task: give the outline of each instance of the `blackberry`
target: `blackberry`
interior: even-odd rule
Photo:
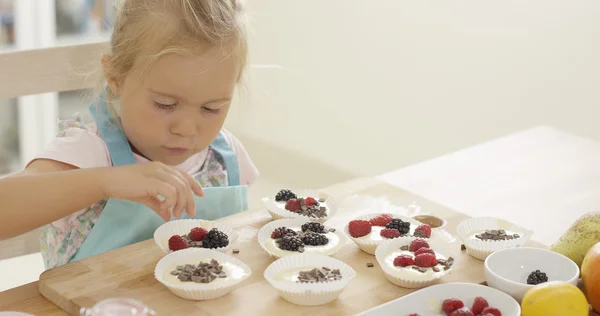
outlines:
[[[303,244],[303,243],[299,236],[291,236],[287,235],[289,236],[284,236],[279,243],[279,247],[284,250],[294,251],[298,251],[301,246],[302,248]]]
[[[276,195],[275,200],[279,202],[282,201],[287,201],[291,199],[296,199],[297,197],[291,190],[285,189],[281,189]]]
[[[213,228],[207,233],[202,242],[203,249],[204,248],[218,248],[227,246],[229,243],[228,236],[224,233],[220,231],[216,228]]]
[[[325,233],[325,228],[321,223],[317,222],[308,222],[304,224],[301,227],[302,232],[307,232],[305,231],[309,230],[315,233]]]
[[[396,229],[401,233],[399,234],[404,235],[408,233],[410,229],[410,223],[408,222],[403,221],[400,219],[391,219],[393,220],[384,226],[389,229]]]
[[[527,284],[531,285],[535,285],[549,281],[547,275],[539,270],[534,270],[536,271],[531,272],[527,279]]]
[[[307,245],[317,246],[322,245],[326,245],[329,241],[327,237],[324,235],[316,233],[308,233],[303,236],[302,241]]]
[[[285,227],[279,227],[272,232],[271,237],[272,238],[274,239],[281,238],[284,236],[290,235],[291,236],[297,235],[297,233],[293,230],[289,228]]]

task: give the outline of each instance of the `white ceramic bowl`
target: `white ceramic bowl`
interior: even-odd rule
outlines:
[[[412,237],[398,237],[398,238],[387,240],[381,243],[377,248],[375,252],[376,259],[379,265],[382,269],[388,281],[398,286],[405,288],[423,288],[434,284],[440,280],[443,277],[451,273],[456,263],[456,258],[453,265],[447,270],[443,270],[428,277],[424,277],[418,273],[399,273],[399,268],[387,264],[386,260],[392,252],[399,250],[403,246],[410,245],[412,241],[420,238]],[[448,258],[446,250],[449,244],[448,244],[436,239],[433,240],[425,239],[432,250]]]
[[[306,306],[314,306],[326,304],[338,298],[344,289],[355,276],[356,274],[353,269],[342,261],[324,255],[316,254],[298,254],[287,256],[277,260],[267,267],[264,273],[265,278],[278,292],[281,297],[294,304]],[[327,267],[333,269],[339,269],[342,276],[341,280],[324,283],[295,283],[278,279],[279,274],[288,270],[305,267]]]
[[[158,227],[154,233],[154,240],[156,244],[161,250],[167,254],[172,252],[168,246],[168,240],[174,235],[184,235],[189,233],[192,228],[197,227],[201,227],[209,231],[213,228],[217,228],[228,236],[229,244],[225,247],[216,248],[215,250],[226,252],[233,247],[237,240],[238,236],[234,229],[220,222],[195,219],[180,219],[167,222]],[[200,247],[195,249],[201,249]]]
[[[577,286],[580,274],[579,267],[570,259],[562,255],[545,249],[524,247],[522,248],[511,248],[498,251],[487,257],[484,264],[484,273],[487,284],[510,295],[520,302],[527,291],[534,286],[527,284],[527,278],[532,271],[539,270],[547,275],[549,281],[563,281]]]
[[[227,254],[214,250],[199,248],[189,248],[170,253],[161,259],[156,265],[154,275],[157,281],[161,283],[168,288],[171,292],[180,297],[189,300],[208,300],[218,298],[223,296],[234,290],[237,286],[251,275],[251,269],[242,261]],[[198,263],[202,261],[206,262],[213,258],[222,264],[227,263],[234,265],[237,269],[232,271],[236,274],[236,278],[227,278],[220,282],[214,281],[208,284],[189,282],[170,283],[165,278],[165,273],[172,265],[183,265],[183,263],[189,261]]]
[[[506,294],[492,288],[482,285],[467,283],[446,283],[428,287],[423,289],[401,297],[357,315],[360,316],[377,316],[400,315],[407,315],[411,313],[416,313],[422,316],[438,316],[443,315],[441,312],[441,303],[448,298],[457,298],[463,301],[466,306],[472,306],[475,297],[480,296],[485,298],[491,306],[499,309],[503,316],[518,316],[522,313],[519,304],[512,298]]]
[[[274,230],[279,227],[286,227],[291,228],[296,227],[300,228],[305,223],[310,222],[309,220],[303,219],[280,219],[268,223],[259,230],[257,238],[262,249],[272,256],[278,258],[297,254],[300,252],[285,251],[278,248],[272,248],[267,244],[274,240],[271,239],[271,235]],[[317,249],[310,246],[305,247],[305,253],[317,253],[329,256],[340,250],[348,241],[348,239],[343,232],[336,228],[335,232],[329,233],[336,236],[338,240],[338,244],[325,250],[314,251],[312,250]]]
[[[468,254],[479,260],[485,260],[487,256],[496,251],[508,248],[521,247],[525,244],[532,235],[532,231],[504,220],[498,218],[488,217],[476,217],[462,221],[457,227],[456,231],[466,248]],[[480,240],[472,237],[473,234],[488,230],[498,230],[502,229],[519,234],[520,238],[510,240],[488,241]]]
[[[299,197],[312,197],[316,199],[322,198],[326,199],[324,203],[327,208],[327,214],[325,217],[319,218],[310,217],[292,212],[285,209],[285,203],[275,201],[275,195],[263,198],[262,200],[265,207],[271,215],[274,220],[287,218],[292,219],[300,219],[316,221],[323,223],[329,219],[335,214],[337,207],[337,202],[333,199],[327,196],[327,195],[316,190],[291,190]]]

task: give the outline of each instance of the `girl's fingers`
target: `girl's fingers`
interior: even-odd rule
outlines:
[[[154,197],[151,197],[150,199],[143,202],[143,204],[156,212],[164,221],[170,221],[169,212],[166,212],[161,209],[161,202],[158,198]]]
[[[158,179],[154,183],[155,189],[157,194],[152,197],[157,198],[156,195],[163,196],[164,200],[160,202],[160,208],[161,212],[169,212],[170,208],[174,207],[177,202],[177,191],[175,187],[169,183]]]
[[[181,172],[186,181],[189,185],[193,193],[198,196],[203,197],[204,193],[202,188],[199,182],[192,177],[192,176],[187,173],[183,172]]]
[[[183,211],[185,211],[192,216],[196,214],[190,214],[190,210],[195,210],[194,202],[192,197],[193,193],[192,192],[189,184],[185,176],[188,174],[175,168],[173,168],[168,171],[170,175],[177,179],[178,182],[182,184],[181,195],[182,207],[177,209],[174,213],[177,218],[181,217]]]
[[[186,207],[186,196],[189,190],[185,182],[181,180],[178,174],[173,172],[169,170],[165,170],[164,172],[160,172],[157,174],[157,178],[169,184],[175,188],[176,192],[176,202],[173,208],[173,215],[178,219],[181,215],[181,214]]]

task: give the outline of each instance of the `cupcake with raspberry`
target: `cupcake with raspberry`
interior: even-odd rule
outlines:
[[[273,196],[263,198],[263,203],[271,215],[275,220],[287,218],[298,219],[303,219],[317,221],[323,223],[332,216],[335,209],[333,201],[324,194],[317,191],[309,190],[303,190],[293,191],[289,189],[282,189]]]
[[[392,239],[385,241],[379,246],[375,252],[375,256],[387,279],[392,283],[401,287],[408,288],[421,288],[434,284],[441,278],[450,273],[455,263],[453,258],[444,254],[444,250],[448,247],[446,243],[441,242],[438,240],[425,239],[416,237],[399,237],[401,238]]]
[[[373,213],[357,217],[349,222],[345,229],[346,233],[357,245],[361,250],[369,254],[375,254],[375,250],[383,241],[403,237],[417,236],[423,238],[431,238],[432,234],[432,230],[430,226],[419,222],[411,218],[399,215],[388,213]]]
[[[258,233],[258,242],[265,251],[271,255],[278,258],[292,255],[300,253],[314,253],[326,255],[330,255],[338,251],[347,241],[346,237],[340,231],[324,225],[318,222],[308,221],[301,219],[279,219],[271,222],[262,227]]]
[[[194,219],[181,219],[164,223],[154,232],[154,239],[156,244],[163,252],[168,253],[190,248],[198,248],[211,249],[223,252],[228,252],[237,241],[237,233],[225,223]]]

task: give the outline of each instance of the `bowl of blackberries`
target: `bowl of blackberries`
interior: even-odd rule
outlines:
[[[488,256],[484,263],[484,272],[487,285],[507,293],[520,302],[527,291],[536,285],[551,281],[563,281],[577,286],[580,274],[580,270],[576,263],[567,257],[552,251],[540,248],[520,247],[516,248],[509,248],[495,252]]]

